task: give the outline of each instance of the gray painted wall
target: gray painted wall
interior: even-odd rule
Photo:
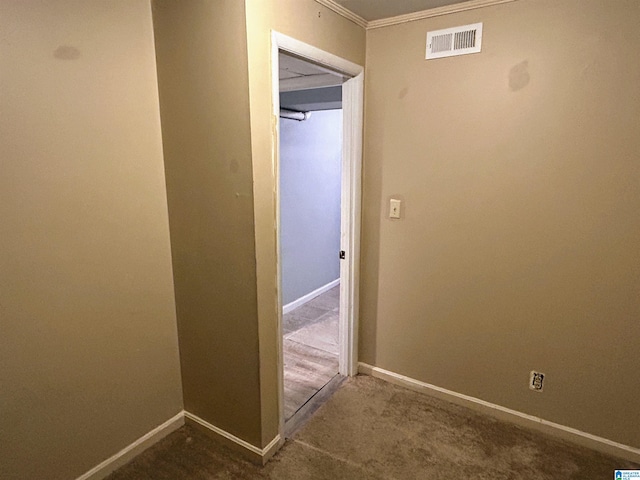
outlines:
[[[281,242],[283,305],[287,304],[339,278],[340,214],[341,151],[342,133],[342,110],[313,112],[309,119],[302,122],[284,119],[280,120],[280,156]]]

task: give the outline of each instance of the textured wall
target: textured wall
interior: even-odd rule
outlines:
[[[338,254],[340,247],[340,212],[342,140],[342,110],[314,111],[308,120],[302,121],[280,119],[280,223],[282,271],[282,285],[283,305],[287,304],[339,278],[340,266]]]
[[[637,341],[640,336],[640,156],[640,65],[636,60],[640,42],[640,4],[635,1],[523,0],[513,3],[368,31],[367,42],[366,124],[361,312],[361,360],[424,381],[640,448],[640,422]],[[424,61],[426,31],[484,21],[483,53],[431,61]],[[527,390],[528,373],[535,368],[547,374],[544,394]],[[400,221],[386,219],[389,197],[402,197],[406,209]]]
[[[79,476],[182,410],[177,336],[150,5],[145,1],[59,1],[53,2],[3,1],[0,7],[0,235],[0,478],[66,480]]]

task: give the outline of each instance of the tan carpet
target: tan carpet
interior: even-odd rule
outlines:
[[[640,467],[624,460],[613,458],[481,415],[461,407],[398,387],[373,378],[360,376],[346,381],[334,395],[265,467],[258,467],[241,459],[197,431],[185,427],[171,435],[110,476],[110,480],[173,479],[257,479],[396,480],[419,479],[431,480],[456,479],[493,480],[608,480],[613,478],[614,469],[636,469]]]

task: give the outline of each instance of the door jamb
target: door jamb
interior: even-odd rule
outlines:
[[[278,324],[278,381],[280,416],[280,434],[284,433],[284,394],[283,371],[281,266],[280,253],[280,202],[279,181],[280,177],[279,140],[279,51],[282,50],[345,74],[351,77],[342,84],[343,135],[342,146],[341,213],[341,241],[340,249],[346,252],[346,258],[340,262],[340,338],[339,373],[348,376],[357,375],[358,363],[359,261],[360,255],[362,146],[363,139],[364,67],[278,32],[272,31],[272,113],[275,117],[276,131],[274,140],[276,153],[275,172],[277,246]]]

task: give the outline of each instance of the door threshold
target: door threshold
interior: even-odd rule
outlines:
[[[297,432],[311,417],[318,409],[322,405],[338,390],[347,377],[337,373],[333,378],[318,391],[287,420],[284,426],[285,438],[292,438]]]

